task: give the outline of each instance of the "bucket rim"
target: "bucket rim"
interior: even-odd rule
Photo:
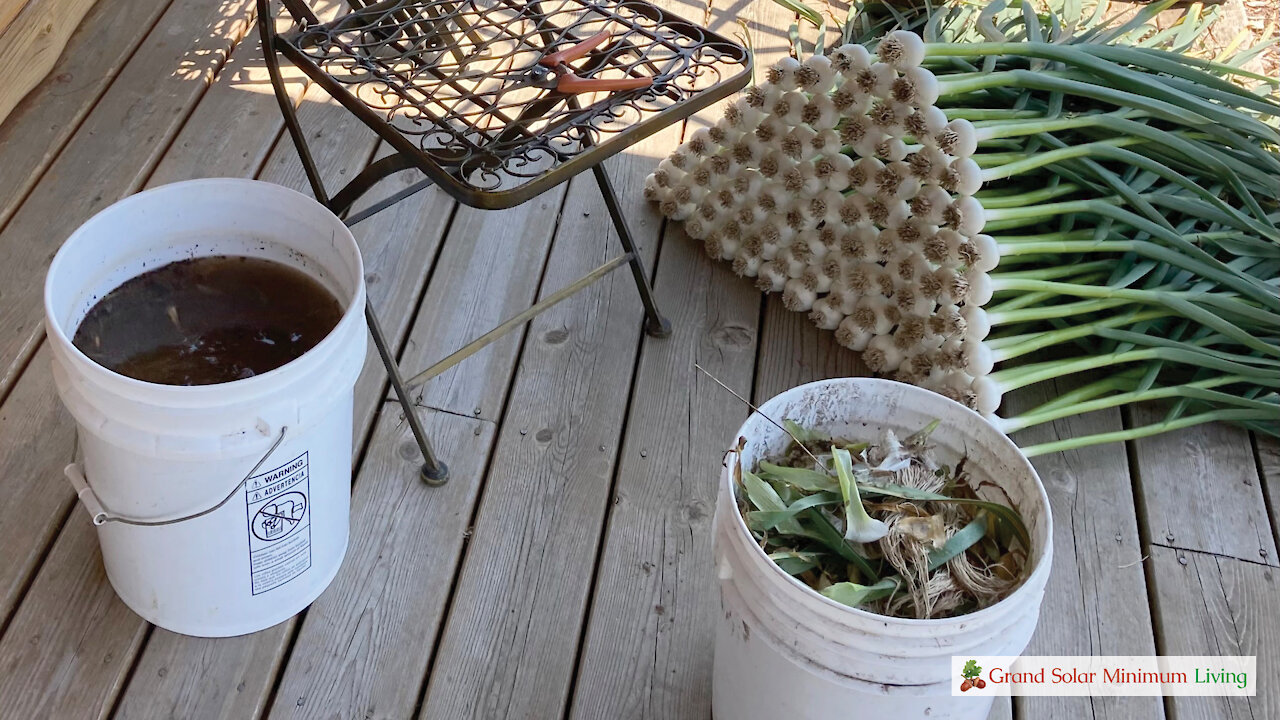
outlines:
[[[883,615],[840,603],[824,596],[786,572],[768,557],[752,537],[737,507],[737,497],[732,480],[731,464],[740,456],[734,447],[726,452],[721,475],[721,488],[728,492],[734,534],[749,547],[750,556],[805,595],[838,612],[888,625],[896,625],[917,628],[943,627],[959,623],[990,619],[1004,613],[1015,599],[1022,601],[1036,593],[1043,593],[1043,584],[1031,580],[1046,579],[1052,565],[1053,535],[1053,521],[1051,507],[1045,486],[1030,461],[1010,438],[984,417],[960,403],[920,387],[882,378],[858,377],[840,377],[814,381],[789,388],[758,405],[762,407],[783,394],[806,388],[845,384],[904,388],[904,393],[951,405],[963,411],[975,424],[967,424],[965,428],[983,428],[978,430],[967,429],[963,431],[966,436],[989,431],[996,436],[996,443],[1012,449],[1017,456],[1019,468],[1029,475],[1037,491],[1034,495],[1044,510],[1045,530],[1043,548],[1034,566],[1019,587],[1006,597],[985,608],[956,617],[923,619]],[[757,410],[753,411],[734,434],[735,441],[752,418],[763,415]],[[1042,585],[1039,589],[1032,589],[1032,585]]]
[[[120,199],[104,207],[79,226],[60,246],[46,273],[43,296],[45,315],[45,332],[59,347],[82,365],[91,368],[88,372],[124,388],[191,400],[211,398],[228,391],[253,391],[294,371],[306,359],[332,353],[340,341],[335,337],[347,334],[347,329],[363,315],[366,295],[363,260],[358,244],[350,230],[331,210],[311,197],[286,186],[250,178],[214,177],[184,180],[149,188]],[[356,284],[350,303],[335,326],[314,346],[298,357],[264,373],[227,382],[198,385],[173,385],[140,380],[114,371],[94,361],[76,347],[54,312],[53,283],[59,269],[71,254],[74,241],[91,231],[91,226],[109,214],[128,210],[130,206],[148,203],[167,193],[201,186],[213,192],[218,188],[240,188],[253,187],[255,192],[274,193],[295,202],[311,205],[313,210],[332,220],[341,231],[335,233],[334,240],[349,241],[354,252]]]

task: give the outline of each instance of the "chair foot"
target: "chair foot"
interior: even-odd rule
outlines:
[[[645,326],[645,333],[651,337],[658,338],[664,338],[669,337],[672,333],[672,324],[668,319],[660,315],[646,317]]]
[[[435,456],[414,404],[409,395],[395,359],[387,343],[379,321],[370,300],[366,299],[365,315],[368,328],[388,375],[389,380],[417,445],[422,455],[424,463],[420,470],[420,476],[425,483],[432,486],[442,485],[447,481],[448,473],[447,466]]]
[[[423,482],[428,486],[437,487],[445,485],[449,479],[449,470],[447,465],[441,461],[437,461],[433,469],[432,463],[424,463],[420,470],[420,475]]]
[[[626,252],[632,274],[646,312],[645,331],[649,336],[657,338],[667,338],[672,333],[672,325],[661,313],[653,296],[653,292],[639,253],[622,213],[614,191],[601,162],[592,167],[592,169],[622,246]]]

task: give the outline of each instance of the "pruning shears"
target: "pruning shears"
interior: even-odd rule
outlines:
[[[602,31],[567,48],[546,55],[540,59],[536,65],[526,71],[525,77],[506,87],[506,91],[532,86],[568,94],[608,91],[619,91],[649,87],[652,83],[652,77],[598,78],[585,78],[577,75],[568,63],[583,57],[610,38],[612,34]]]

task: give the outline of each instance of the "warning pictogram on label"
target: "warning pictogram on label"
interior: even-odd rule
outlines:
[[[308,456],[306,452],[282,466],[250,478],[245,486],[249,532],[251,591],[255,595],[274,589],[299,576],[311,566],[309,477]]]

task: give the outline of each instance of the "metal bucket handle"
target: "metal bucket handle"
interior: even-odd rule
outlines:
[[[101,526],[113,522],[142,527],[154,527],[171,525],[199,518],[218,510],[230,501],[279,446],[284,439],[288,426],[282,426],[279,434],[271,446],[236,486],[232,488],[224,498],[215,505],[204,510],[176,518],[164,520],[146,520],[112,513],[105,508],[90,485],[82,467],[77,463],[68,464],[64,469],[64,473],[76,492],[78,498],[90,515],[94,526]]]

